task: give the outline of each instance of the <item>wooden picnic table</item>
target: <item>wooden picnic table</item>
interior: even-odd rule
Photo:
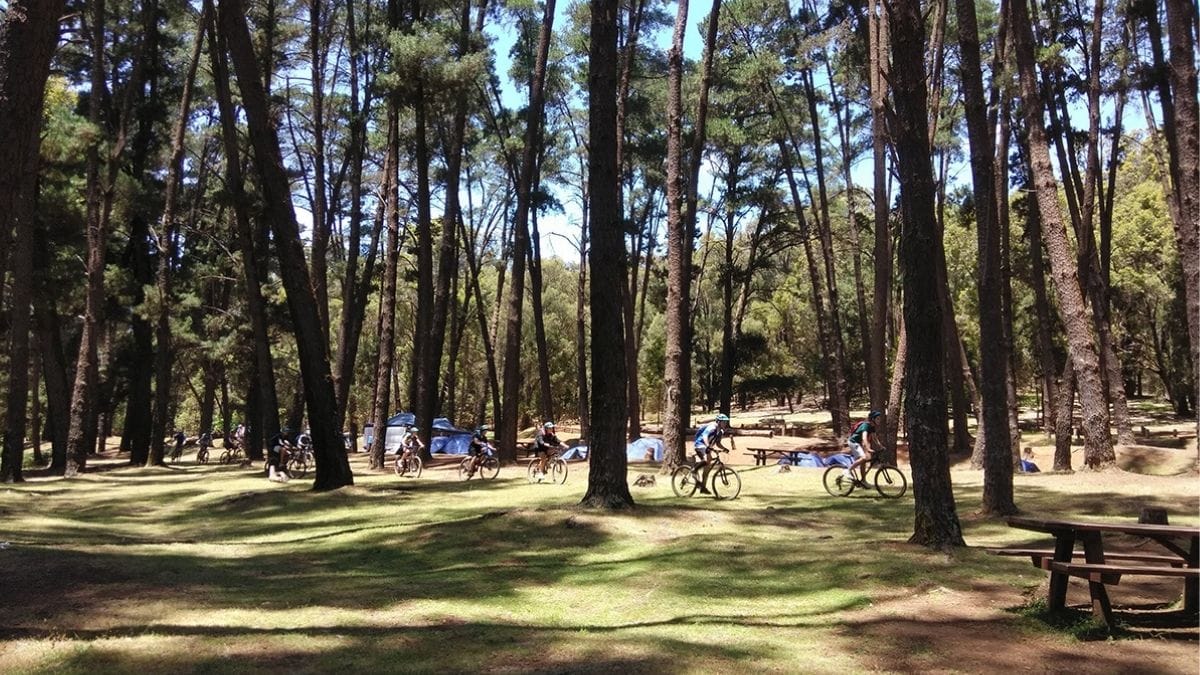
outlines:
[[[1011,527],[1051,534],[1055,540],[1053,552],[1033,549],[1011,549],[996,551],[1002,554],[1030,555],[1035,565],[1050,572],[1048,603],[1050,611],[1064,608],[1069,577],[1074,576],[1088,580],[1093,612],[1105,625],[1112,625],[1112,611],[1105,584],[1118,584],[1122,575],[1180,577],[1184,578],[1184,609],[1189,612],[1195,611],[1200,602],[1200,527],[1155,524],[1082,521],[1025,517],[1009,517],[1006,523]],[[1133,535],[1148,538],[1161,546],[1169,553],[1164,556],[1141,554],[1109,554],[1112,559],[1106,560],[1104,533]],[[1074,562],[1076,544],[1083,544],[1084,563]]]
[[[782,447],[778,445],[772,447],[764,444],[747,447],[744,453],[755,457],[755,466],[766,466],[769,457],[788,458],[793,464],[800,460],[800,455],[818,452],[832,452],[840,449],[839,445],[825,439],[792,439],[788,446]],[[801,441],[800,445],[796,446],[795,441]]]

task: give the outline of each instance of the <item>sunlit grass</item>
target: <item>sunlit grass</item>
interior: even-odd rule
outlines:
[[[528,485],[522,467],[504,467],[495,482],[459,482],[450,464],[434,464],[419,481],[367,471],[364,458],[355,457],[356,486],[331,493],[312,493],[308,481],[270,484],[255,470],[190,464],[152,469],[113,467],[69,481],[39,480],[0,489],[0,515],[8,547],[0,551],[0,663],[16,672],[345,671],[843,672],[874,669],[846,623],[848,616],[880,603],[894,603],[930,587],[969,591],[983,579],[1012,586],[1012,605],[1021,604],[1021,591],[1042,580],[1026,563],[988,556],[976,547],[1029,541],[1030,535],[973,515],[981,489],[979,475],[958,470],[954,479],[969,548],[946,554],[906,544],[912,525],[912,495],[895,502],[858,494],[846,499],[830,498],[820,486],[820,471],[742,467],[743,497],[731,502],[675,498],[665,477],[653,488],[634,488],[637,510],[609,515],[575,508],[586,487],[586,465],[574,462],[567,485]],[[1027,512],[1092,517],[1127,517],[1146,505],[1166,506],[1174,523],[1195,522],[1200,501],[1189,478],[1140,478],[1116,491],[1090,484],[1089,474],[1017,477],[1018,499]],[[917,644],[914,657],[939,663]]]

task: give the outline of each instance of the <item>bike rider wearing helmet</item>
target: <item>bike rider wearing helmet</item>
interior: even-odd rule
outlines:
[[[486,453],[491,446],[487,433],[490,428],[488,425],[480,425],[476,429],[472,436],[471,440],[468,447],[468,453],[471,458],[471,467],[468,473],[468,477],[472,476],[479,462],[481,456]]]
[[[270,438],[267,445],[268,449],[267,458],[268,480],[276,482],[288,482],[290,476],[286,469],[286,461],[288,452],[293,446],[293,437],[294,433],[290,428],[284,427],[276,434]]]
[[[713,421],[699,428],[694,441],[694,452],[697,457],[698,466],[703,464],[703,470],[699,486],[700,493],[708,494],[706,485],[711,466],[709,459],[709,451],[714,445],[722,450],[729,451],[720,441],[729,427],[730,418],[723,413],[717,415]]]
[[[554,451],[559,449],[566,450],[567,446],[559,440],[555,433],[556,426],[553,421],[547,421],[542,426],[541,430],[535,435],[534,450],[539,456],[539,468],[534,477],[539,480],[546,475],[549,458]]]
[[[847,444],[854,459],[851,465],[843,471],[843,479],[850,480],[855,480],[861,485],[865,485],[867,468],[867,464],[875,453],[875,446],[879,444],[876,426],[877,420],[882,417],[883,413],[879,411],[871,411],[867,419],[858,423],[848,438]],[[855,469],[861,467],[857,477]]]

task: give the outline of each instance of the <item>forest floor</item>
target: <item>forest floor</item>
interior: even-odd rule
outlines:
[[[745,487],[736,501],[674,497],[664,476],[651,487],[631,487],[638,508],[624,513],[599,513],[575,508],[587,486],[586,464],[572,463],[566,485],[529,485],[522,466],[505,466],[494,482],[457,481],[451,460],[437,461],[415,480],[367,470],[365,455],[352,455],[356,486],[329,493],[312,493],[310,479],[275,485],[253,469],[193,464],[193,450],[172,467],[132,468],[113,454],[94,462],[96,470],[69,481],[42,477],[0,488],[0,665],[4,672],[646,672],[949,672],[1196,673],[1200,635],[1197,619],[1170,608],[1180,594],[1180,582],[1129,580],[1110,590],[1121,630],[1110,640],[1089,620],[1086,585],[1072,583],[1067,614],[1050,618],[1040,611],[1047,576],[1024,560],[988,556],[984,547],[1045,543],[1039,536],[978,515],[982,475],[960,463],[951,472],[967,548],[938,553],[905,543],[912,531],[913,493],[893,502],[861,494],[833,499],[821,489],[821,470],[739,466]],[[1200,492],[1194,465],[1173,476],[1157,476],[1120,470],[1015,475],[1016,499],[1025,514],[1134,520],[1143,506],[1163,506],[1174,524],[1200,524]],[[632,464],[630,477],[656,472],[654,465]]]

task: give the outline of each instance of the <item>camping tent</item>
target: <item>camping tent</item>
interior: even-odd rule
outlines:
[[[433,420],[433,429],[434,437],[431,441],[431,452],[445,452],[449,454],[466,454],[466,445],[469,441],[471,432],[457,427],[444,416]],[[407,427],[415,425],[415,415],[410,412],[400,412],[388,419],[385,440],[385,453],[394,453],[399,447]],[[364,445],[369,447],[373,437],[373,425],[367,425],[364,429]],[[452,449],[439,449],[447,446]],[[461,445],[461,451],[457,450]]]
[[[662,461],[664,454],[664,445],[660,439],[652,438],[642,438],[627,444],[627,458],[631,461]],[[563,460],[579,460],[586,459],[588,455],[588,445],[579,445],[569,449],[562,454]]]

